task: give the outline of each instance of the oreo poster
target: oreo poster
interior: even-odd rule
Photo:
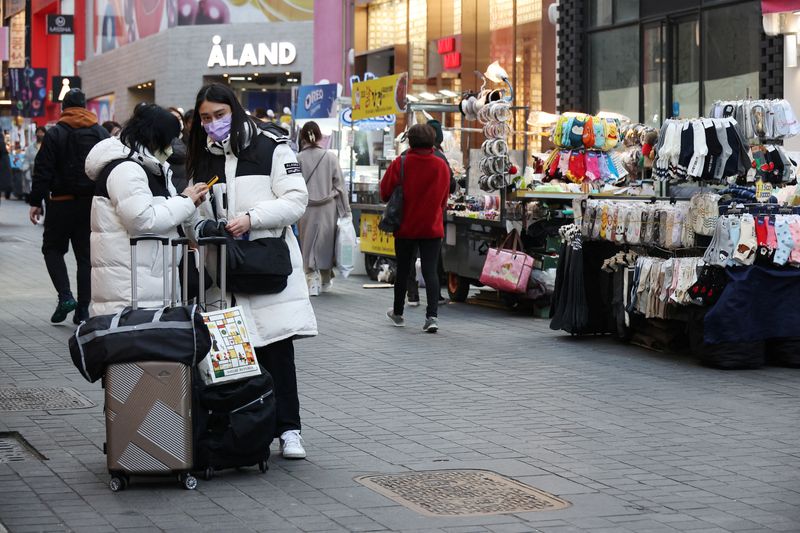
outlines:
[[[31,68],[8,68],[10,97],[13,103],[14,114],[29,118],[43,117],[45,113],[45,101],[47,94],[47,68]]]

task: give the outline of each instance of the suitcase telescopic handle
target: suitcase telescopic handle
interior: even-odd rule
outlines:
[[[193,242],[191,239],[184,237],[179,237],[171,240],[172,250],[172,284],[171,305],[178,305],[176,304],[188,305],[188,271],[189,267],[188,262],[189,245]],[[181,297],[178,301],[177,294],[177,288],[179,277],[178,247],[182,247],[184,263],[180,274],[181,284]]]
[[[198,239],[198,258],[200,266],[199,279],[199,295],[201,307],[205,308],[205,256],[204,249],[206,245],[215,245],[219,246],[219,260],[218,267],[221,293],[220,310],[227,307],[226,295],[227,261],[227,237],[220,236],[214,237],[203,237]]]
[[[142,234],[130,238],[131,254],[131,306],[133,310],[138,309],[137,272],[137,255],[136,251],[138,243],[142,241],[156,241],[162,243],[163,253],[163,305],[166,307],[170,305],[169,288],[169,259],[166,248],[169,244],[169,238],[153,234]]]

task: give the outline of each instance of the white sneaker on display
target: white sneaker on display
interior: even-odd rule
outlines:
[[[306,453],[303,440],[298,430],[291,430],[283,433],[280,438],[280,449],[283,458],[290,459],[306,459]]]

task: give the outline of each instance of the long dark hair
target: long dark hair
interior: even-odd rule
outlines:
[[[201,122],[199,109],[202,103],[206,101],[230,105],[232,112],[232,121],[230,137],[230,142],[234,155],[238,157],[241,151],[247,147],[252,135],[256,133],[256,127],[246,113],[233,92],[228,86],[216,82],[202,87],[198,93],[192,116],[192,122],[188,140],[186,168],[190,179],[200,178],[205,174],[210,162],[211,155],[207,149],[207,134]]]
[[[126,123],[121,132],[120,137],[121,142],[132,149],[138,146],[146,148],[152,153],[158,150],[162,150],[171,145],[172,140],[180,135],[180,125],[176,118],[169,111],[155,104],[144,104],[137,107],[134,113]]]
[[[322,135],[320,128],[316,122],[310,121],[303,126],[300,132],[301,149],[307,149],[305,148],[315,147],[319,148]]]

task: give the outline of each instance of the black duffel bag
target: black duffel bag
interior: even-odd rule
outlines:
[[[288,278],[293,271],[289,249],[285,239],[287,229],[284,227],[280,237],[270,237],[251,240],[240,240],[228,239],[227,248],[227,290],[233,293],[248,294],[273,294],[282,292],[288,284]]]
[[[69,347],[73,364],[89,382],[95,382],[104,375],[107,365],[145,361],[166,361],[194,365],[205,357],[211,349],[211,336],[196,305],[148,309],[134,309],[127,307],[115,315],[104,315],[93,317],[82,323],[69,339]]]
[[[272,376],[261,366],[262,374],[245,379],[216,385],[205,385],[196,373],[195,383],[196,403],[199,407],[195,421],[195,470],[205,470],[206,478],[210,478],[215,470],[256,465],[265,471],[276,426],[276,407]]]

